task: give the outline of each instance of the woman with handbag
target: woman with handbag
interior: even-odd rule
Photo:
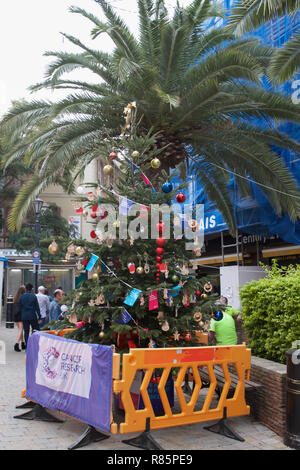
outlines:
[[[19,346],[20,341],[21,343],[21,347],[22,349],[26,349],[24,340],[23,325],[20,308],[19,302],[20,296],[26,292],[25,286],[20,286],[13,300],[13,306],[14,320],[17,326],[18,330],[17,342],[15,343],[14,348],[15,352],[20,352],[21,350]]]

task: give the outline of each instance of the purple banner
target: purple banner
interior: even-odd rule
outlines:
[[[113,357],[113,347],[100,345],[83,343],[40,332],[36,332],[29,337],[26,354],[26,397],[46,408],[62,412],[69,416],[79,420],[103,431],[109,433],[111,421],[112,371]]]

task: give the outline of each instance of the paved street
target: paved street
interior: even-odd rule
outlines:
[[[4,341],[6,348],[6,364],[0,364],[0,450],[48,450],[52,449],[65,450],[79,437],[86,428],[84,424],[63,416],[55,415],[64,421],[61,423],[50,423],[35,421],[16,420],[13,416],[21,414],[26,410],[16,410],[16,406],[22,404],[26,401],[21,398],[20,394],[25,385],[25,375],[24,352],[18,353],[13,351],[13,347],[17,333],[17,329],[6,329],[3,322],[0,327],[0,341]],[[229,420],[230,425],[244,438],[246,442],[239,442],[210,432],[202,428],[208,423],[195,424],[160,430],[151,432],[153,436],[163,449],[170,450],[289,450],[282,442],[279,436],[250,417],[242,417]],[[128,439],[136,435],[123,435],[117,434],[104,441],[90,445],[83,449],[100,450],[135,450],[122,442],[123,439]]]

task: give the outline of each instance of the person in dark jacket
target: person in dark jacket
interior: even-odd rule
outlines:
[[[26,291],[20,298],[19,303],[21,314],[21,316],[24,328],[24,334],[25,344],[27,348],[27,346],[30,330],[30,325],[32,329],[32,333],[35,330],[39,330],[39,325],[41,322],[41,317],[39,305],[36,295],[32,291],[34,286],[30,283],[25,285]]]
[[[18,330],[18,334],[16,342],[14,346],[14,350],[18,352],[22,351],[21,350],[19,346],[20,341],[22,349],[25,349],[23,326],[20,309],[19,302],[20,296],[26,292],[25,286],[21,285],[23,286],[20,286],[13,300],[13,306],[14,320],[17,326]]]

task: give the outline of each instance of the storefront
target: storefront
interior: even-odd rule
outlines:
[[[4,291],[3,289],[4,298],[14,296],[20,286],[30,282],[34,285],[34,269],[32,261],[32,254],[29,252],[17,252],[13,250],[0,250],[0,256],[5,256],[8,261],[8,266],[5,273],[4,282]],[[53,293],[58,287],[62,287],[65,293],[75,288],[75,267],[74,263],[63,262],[65,263],[59,265],[43,264],[43,263],[39,266],[38,285],[42,285],[48,289],[49,295],[53,295]]]

